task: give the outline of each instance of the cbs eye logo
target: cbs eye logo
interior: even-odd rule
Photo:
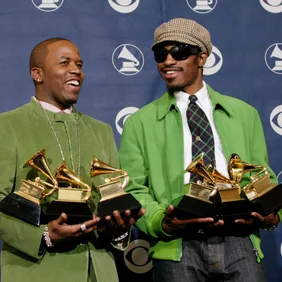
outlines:
[[[203,73],[205,75],[212,75],[216,73],[221,69],[223,62],[223,57],[219,49],[214,46],[213,45],[212,52],[209,56],[204,66]]]
[[[282,0],[260,0],[260,3],[263,8],[267,11],[271,13],[278,13],[282,12]]]
[[[140,2],[140,0],[108,0],[109,3],[112,8],[116,11],[120,13],[130,13],[134,11],[138,6]]]
[[[122,134],[124,124],[127,118],[133,113],[139,110],[139,108],[133,107],[129,107],[122,109],[117,115],[115,121],[116,128],[120,135]],[[121,126],[120,124],[121,122]]]
[[[281,183],[282,185],[282,172],[281,170],[277,176],[278,182],[279,183]]]
[[[147,241],[140,239],[131,242],[126,250],[125,249],[124,256],[124,261],[129,270],[133,272],[138,274],[142,274],[146,273],[152,269],[153,263],[152,265],[152,261],[148,256],[149,244]]]
[[[271,113],[270,118],[270,123],[274,131],[280,135],[282,135],[282,105],[280,105],[275,108],[274,109]]]
[[[52,12],[60,8],[62,5],[64,1],[65,0],[32,0],[33,5],[38,9],[44,12]]]

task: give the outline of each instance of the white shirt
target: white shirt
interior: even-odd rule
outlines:
[[[72,106],[71,106],[68,108],[62,111],[62,110],[55,106],[49,103],[44,101],[40,101],[34,96],[33,98],[46,110],[48,110],[52,112],[59,113],[64,113],[68,114],[72,113]]]
[[[205,82],[203,82],[203,86],[197,93],[193,94],[196,95],[198,99],[196,102],[206,115],[208,119],[212,129],[214,139],[216,168],[220,173],[229,178],[227,165],[227,161],[224,155],[220,139],[216,129],[213,117],[213,110],[212,105]],[[183,126],[184,144],[184,168],[185,170],[192,160],[192,136],[188,124],[186,114],[189,102],[189,95],[191,95],[181,91],[179,92],[175,92],[176,102],[177,106],[181,113]],[[184,182],[185,184],[189,183],[190,177],[190,173],[185,173],[184,178]]]

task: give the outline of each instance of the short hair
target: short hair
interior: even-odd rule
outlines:
[[[29,64],[30,72],[33,67],[38,67],[42,68],[44,64],[46,56],[47,56],[48,52],[48,46],[53,43],[59,41],[67,41],[72,43],[71,41],[65,38],[61,37],[53,37],[55,38],[50,38],[40,42],[33,48],[30,54],[30,62]]]

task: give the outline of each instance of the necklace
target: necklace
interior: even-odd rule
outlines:
[[[77,176],[80,177],[80,173],[81,157],[81,146],[79,130],[79,125],[77,113],[75,109],[73,107],[72,109],[74,115],[76,127],[77,142],[78,154],[78,163]],[[62,147],[56,132],[43,106],[41,104],[41,107],[46,118],[46,119],[48,122],[52,132],[57,142],[60,152],[63,162],[66,162],[65,155],[64,155]],[[68,139],[68,143],[70,154],[70,158],[73,172],[75,172],[74,162],[73,159],[72,148],[69,136],[68,135],[67,141]]]

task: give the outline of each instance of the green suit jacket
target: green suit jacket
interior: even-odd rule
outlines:
[[[165,93],[161,98],[152,102],[133,114],[126,120],[120,145],[120,163],[122,168],[128,172],[130,180],[127,190],[133,194],[142,204],[146,209],[146,213],[138,222],[138,227],[149,235],[151,245],[150,253],[153,258],[174,260],[179,261],[181,257],[181,239],[172,239],[164,232],[161,225],[165,210],[172,200],[184,194],[184,155],[183,130],[181,114],[176,105],[175,97]],[[278,181],[268,164],[267,150],[262,126],[258,112],[254,108],[242,101],[235,98],[219,94],[208,86],[208,90],[212,103],[214,120],[222,145],[225,156],[227,160],[232,153],[237,153],[244,162],[263,165],[268,169],[274,182]],[[250,237],[258,254],[257,258],[259,262],[263,257],[260,247],[260,240],[257,234]],[[241,184],[243,185],[249,182],[249,174],[243,177]]]
[[[90,241],[69,244],[59,251],[55,249],[39,254],[39,247],[41,242],[44,226],[37,227],[0,212],[0,237],[3,241],[3,248],[1,260],[1,269],[2,281],[9,282],[24,281],[28,282],[33,281],[47,282],[53,281],[84,282],[88,281],[89,262],[91,261],[96,277],[92,277],[93,281],[109,282],[118,281],[115,264],[112,254],[98,244],[94,236]],[[33,179],[38,175],[45,180],[44,176],[30,167],[25,165],[28,159],[43,148],[46,148],[46,157],[53,174],[62,162],[61,154],[56,140],[41,108],[34,98],[30,103],[26,104],[19,108],[0,115],[0,201],[11,192],[18,190],[23,179]],[[80,177],[82,181],[88,183],[93,187],[92,196],[95,202],[99,202],[99,194],[95,187],[103,182],[102,177],[98,176],[91,179],[90,174],[90,167],[93,156],[115,167],[119,166],[116,147],[111,127],[106,124],[82,114],[78,112],[80,142],[81,142],[81,169]],[[77,135],[74,114],[59,114],[46,111],[49,118],[57,134],[65,156],[67,165],[72,169],[72,164],[69,153],[73,153],[74,170],[77,174],[79,152],[77,144]]]

